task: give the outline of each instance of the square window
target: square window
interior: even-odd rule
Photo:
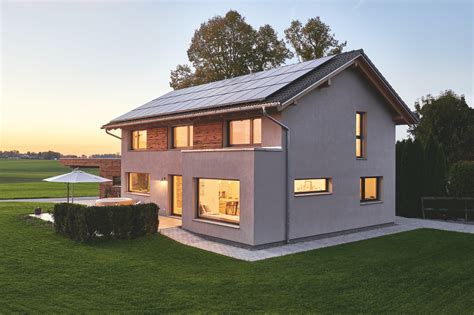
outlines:
[[[381,177],[361,177],[360,180],[360,202],[376,201],[381,200],[380,192],[381,188]]]

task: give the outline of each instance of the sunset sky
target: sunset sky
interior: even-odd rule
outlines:
[[[187,62],[186,51],[195,29],[213,15],[224,15],[230,9],[236,9],[256,28],[264,24],[271,24],[281,37],[293,18],[305,21],[311,17],[320,16],[323,21],[330,25],[337,38],[348,42],[346,50],[363,48],[370,58],[411,108],[417,99],[429,93],[436,94],[445,89],[452,89],[459,94],[465,94],[468,104],[473,107],[473,41],[473,28],[474,10],[472,1],[336,1],[281,1],[276,6],[275,1],[196,1],[189,2],[129,1],[67,1],[0,1],[1,43],[0,150],[38,151],[53,150],[66,154],[117,153],[120,149],[118,140],[107,135],[99,127],[112,119],[170,90],[169,83],[170,70],[178,64]],[[406,137],[405,128],[398,128],[397,138]]]

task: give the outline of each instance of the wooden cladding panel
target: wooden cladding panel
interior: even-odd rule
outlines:
[[[150,150],[167,150],[168,148],[168,131],[167,127],[160,127],[158,128],[152,128],[147,130],[147,149]]]
[[[193,147],[196,149],[221,148],[222,148],[223,144],[223,121],[215,121],[213,122],[209,122],[194,124]]]

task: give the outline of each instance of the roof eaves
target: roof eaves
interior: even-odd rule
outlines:
[[[134,120],[129,120],[116,122],[112,121],[102,126],[101,129],[109,130],[138,125],[152,123],[183,119],[188,119],[192,118],[201,117],[224,114],[229,113],[242,112],[254,110],[259,109],[266,107],[276,107],[281,104],[278,102],[259,102],[257,103],[253,103],[231,107],[229,106],[217,108],[212,108],[204,110],[200,110],[192,112],[187,112],[167,115],[165,116],[157,116],[153,117],[141,118]]]

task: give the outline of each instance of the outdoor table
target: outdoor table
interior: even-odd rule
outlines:
[[[103,198],[96,200],[95,205],[98,206],[108,206],[127,205],[131,205],[135,204],[135,203],[134,199],[122,197],[124,198]]]

